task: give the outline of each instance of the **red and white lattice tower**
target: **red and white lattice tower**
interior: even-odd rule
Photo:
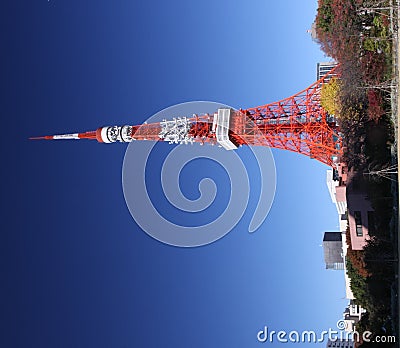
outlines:
[[[91,132],[36,137],[30,139],[95,139],[100,142],[107,143],[118,142],[130,142],[134,140],[166,141],[170,143],[188,144],[193,142],[218,144],[227,150],[232,150],[243,145],[255,145],[288,150],[306,155],[332,167],[340,156],[342,152],[342,138],[335,118],[322,108],[320,101],[322,85],[328,82],[332,75],[336,74],[336,66],[330,72],[304,90],[288,98],[272,103],[252,108],[236,110],[225,108],[218,109],[214,114],[194,115],[190,117],[179,117],[161,122],[130,126],[132,125],[103,127]]]

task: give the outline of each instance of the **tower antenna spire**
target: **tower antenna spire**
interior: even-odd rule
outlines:
[[[51,135],[32,137],[30,137],[29,140],[58,140],[87,139],[97,139],[97,132],[100,130],[95,130],[97,131],[92,131],[80,133],[73,133],[65,134]]]

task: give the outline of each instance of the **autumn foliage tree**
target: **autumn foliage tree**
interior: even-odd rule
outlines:
[[[346,258],[349,260],[360,276],[364,277],[365,278],[369,276],[369,273],[366,268],[366,264],[364,258],[364,251],[362,250],[353,250],[351,244],[351,242],[350,231],[349,226],[346,231],[346,241],[347,245],[348,245]]]
[[[379,91],[371,89],[369,89],[367,94],[368,96],[368,109],[367,111],[368,117],[371,121],[372,120],[377,123],[380,118],[385,112],[382,107],[382,97]]]
[[[329,114],[334,115],[338,115],[339,108],[340,102],[339,96],[340,88],[340,83],[338,78],[332,77],[328,83],[323,85],[321,91],[321,105]]]
[[[356,52],[359,45],[358,33],[359,31],[358,19],[356,11],[356,1],[350,0],[319,0],[316,21],[316,30],[318,39],[324,52],[336,60],[342,62],[347,59]]]

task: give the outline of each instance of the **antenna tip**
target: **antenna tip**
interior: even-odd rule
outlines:
[[[30,137],[27,139],[32,140],[39,140],[48,139],[48,137],[46,136],[42,136],[38,137]]]

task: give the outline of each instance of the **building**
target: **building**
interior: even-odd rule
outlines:
[[[332,201],[335,205],[338,213],[340,230],[342,233],[342,253],[344,260],[345,279],[346,289],[346,298],[351,299],[355,299],[350,288],[350,281],[347,275],[345,262],[348,248],[345,235],[348,225],[349,229],[351,244],[349,247],[353,250],[362,250],[373,233],[375,229],[375,214],[367,195],[365,178],[354,170],[348,171],[347,166],[343,163],[337,163],[335,169],[327,170],[327,185]]]
[[[347,171],[347,167],[343,163],[339,163],[336,165],[336,169],[331,169],[327,170],[326,182],[331,199],[334,204],[335,204],[338,215],[339,228],[341,233],[342,245],[342,251],[344,275],[345,281],[345,291],[347,299],[354,299],[354,296],[351,290],[350,285],[350,280],[347,274],[346,269],[346,260],[347,250],[348,246],[346,240],[346,232],[348,224],[347,204],[346,191]]]
[[[317,34],[317,25],[315,21],[312,24],[310,29],[306,31],[311,35],[311,37],[315,42],[318,39]]]
[[[356,304],[351,299],[348,305],[345,309],[343,313],[343,317],[345,324],[345,331],[350,332],[354,332],[356,329],[356,325],[360,320],[362,316],[366,311],[365,309],[360,306]]]
[[[348,208],[348,219],[351,241],[351,246],[353,250],[362,250],[369,238],[370,233],[374,234],[375,224],[375,214],[367,195],[365,178],[361,175],[353,171],[348,173],[349,179],[346,188],[346,196]]]
[[[344,261],[342,249],[342,232],[325,232],[323,240],[324,258],[326,266],[326,269],[340,270],[344,270]]]
[[[339,339],[335,340],[328,340],[326,347],[332,348],[330,347],[343,348],[353,348],[354,346],[354,341],[352,340],[342,339]]]
[[[327,172],[326,182],[330,196],[332,201],[335,204],[339,217],[340,232],[346,231],[347,225],[347,209],[346,190],[346,186],[343,181],[339,174],[338,170],[330,169]]]
[[[320,62],[318,63],[317,64],[317,80],[319,80],[335,67],[337,64],[333,62]],[[333,76],[335,75],[331,75],[329,78]]]
[[[339,216],[340,230],[345,232],[345,220],[347,220],[350,231],[351,243],[352,250],[362,250],[369,238],[370,233],[374,231],[375,227],[374,211],[368,198],[366,188],[366,183],[364,177],[353,170],[349,172],[347,166],[342,163],[338,163],[336,169],[327,171],[327,184],[332,200],[336,205]],[[346,209],[346,218],[343,213]]]

